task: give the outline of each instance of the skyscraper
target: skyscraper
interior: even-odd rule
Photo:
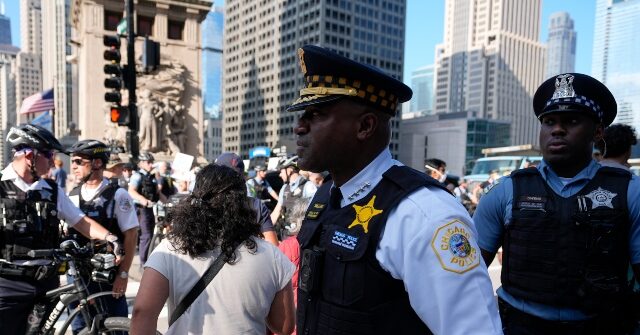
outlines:
[[[42,27],[41,0],[20,0],[21,50],[17,58],[18,67],[16,81],[16,108],[19,110],[24,99],[29,96],[39,92],[43,90],[42,75]],[[32,114],[26,115],[18,115],[18,123],[27,122],[36,116]]]
[[[0,0],[0,45],[2,44],[11,45],[12,43],[11,33],[10,18],[5,15],[5,5],[3,0]]]
[[[411,74],[411,87],[413,91],[413,95],[411,100],[409,113],[413,116],[424,116],[433,114],[434,82],[435,78],[434,65],[428,65],[414,70]]]
[[[436,80],[435,113],[467,112],[472,117],[511,121],[511,145],[537,143],[538,124],[531,112],[532,97],[538,85],[543,81],[545,47],[538,42],[541,5],[541,0],[522,1],[518,0],[446,0],[444,42],[436,47]]]
[[[41,0],[20,0],[20,22],[21,44],[21,51],[38,55],[42,55],[42,37]]]
[[[640,0],[597,0],[592,61],[592,75],[604,83],[611,91],[616,99],[618,107],[618,116],[614,122],[624,123],[633,126],[636,130],[640,129],[640,63],[638,57],[640,42]]]
[[[42,32],[43,36],[42,53],[42,71],[43,89],[54,88],[55,110],[53,121],[53,127],[56,137],[60,138],[66,135],[68,132],[69,123],[72,122],[72,112],[71,89],[72,87],[71,64],[67,63],[66,57],[71,54],[71,47],[69,43],[71,31],[70,20],[66,19],[70,16],[70,0],[48,0],[42,2],[41,15],[42,13]]]
[[[298,97],[303,81],[296,50],[305,44],[314,44],[329,48],[352,59],[378,67],[397,78],[402,79],[403,68],[406,0],[369,1],[357,2],[342,0],[294,1],[228,0],[225,4],[224,81],[223,147],[225,151],[234,151],[246,158],[250,149],[257,146],[277,147],[286,146],[290,150],[295,147],[295,135],[292,128],[297,120],[297,113],[286,113],[284,109]],[[392,119],[391,152],[397,154],[399,117]]]
[[[8,131],[11,126],[15,125],[16,105],[15,79],[16,59],[19,48],[9,45],[0,45],[0,138],[5,139]],[[0,168],[3,168],[10,160],[9,156],[10,148],[7,142],[3,140],[0,146]]]
[[[547,42],[547,61],[545,75],[545,79],[562,73],[573,72],[575,71],[576,46],[577,34],[574,28],[574,22],[567,12],[558,12],[551,14],[549,21],[548,37]]]

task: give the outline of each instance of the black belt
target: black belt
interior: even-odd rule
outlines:
[[[4,262],[0,262],[0,276],[4,277],[15,278],[26,278],[36,280],[41,280],[46,279],[52,276],[56,271],[56,267],[50,265],[30,266],[22,266]]]
[[[515,308],[500,298],[498,300],[501,319],[503,324],[503,328],[505,335],[533,335],[538,334],[543,335],[558,335],[562,334],[583,335],[619,335],[630,334],[629,329],[629,324],[620,319],[615,316],[607,317],[596,317],[585,320],[546,320],[521,311]]]

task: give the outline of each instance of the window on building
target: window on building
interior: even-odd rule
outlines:
[[[140,16],[141,15],[137,16],[137,35],[140,36],[152,36],[153,34],[154,17]]]
[[[122,19],[123,17],[123,13],[121,12],[109,11],[105,10],[104,25],[104,29],[107,30],[112,31],[116,31],[117,27],[119,23]]]
[[[168,39],[179,40],[183,40],[184,21],[179,21],[169,20],[168,23]]]

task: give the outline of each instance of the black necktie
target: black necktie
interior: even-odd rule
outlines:
[[[339,188],[338,187],[331,189],[330,200],[330,204],[332,208],[337,209],[341,208],[340,204],[342,199],[342,194]]]

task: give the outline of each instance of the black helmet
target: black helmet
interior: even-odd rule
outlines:
[[[9,131],[6,140],[12,148],[14,148],[22,146],[32,148],[38,150],[55,150],[64,153],[66,152],[60,143],[50,131],[40,126],[29,124],[22,124],[12,127]]]
[[[152,154],[148,152],[144,151],[146,152],[141,152],[138,157],[138,160],[141,161],[154,161],[154,158]]]
[[[101,159],[105,165],[109,160],[110,155],[111,151],[109,147],[105,144],[97,140],[83,140],[78,142],[73,145],[68,149],[68,153],[78,155],[85,156],[89,158]]]

